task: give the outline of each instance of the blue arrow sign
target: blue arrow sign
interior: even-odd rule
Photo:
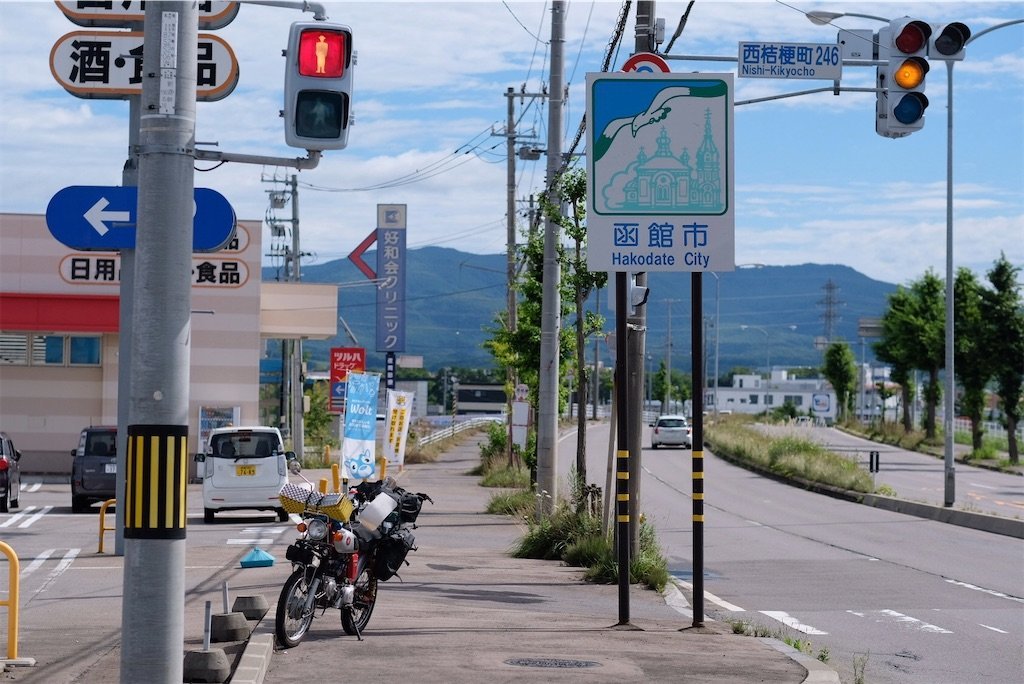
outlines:
[[[51,199],[47,207],[46,220],[50,232],[59,242],[74,249],[108,251],[135,248],[136,240],[138,188],[130,186],[69,186],[58,191]],[[195,188],[194,193],[193,252],[210,252],[219,250],[229,242],[234,234],[235,222],[234,211],[227,199],[215,191],[207,188]]]

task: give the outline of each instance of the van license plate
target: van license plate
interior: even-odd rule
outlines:
[[[256,466],[252,465],[240,465],[236,467],[236,476],[254,476],[256,473]]]
[[[116,463],[109,463],[104,465],[104,472],[107,474],[116,474]]]

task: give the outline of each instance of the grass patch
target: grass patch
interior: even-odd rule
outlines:
[[[819,444],[796,437],[772,438],[754,427],[751,419],[744,417],[735,418],[730,416],[728,420],[721,420],[706,429],[705,438],[714,453],[726,454],[787,478],[798,478],[809,482],[837,487],[843,489],[867,493],[873,490],[871,475],[853,459],[831,452]]]
[[[816,653],[812,642],[806,639],[792,637],[780,629],[767,627],[761,624],[733,618],[729,623],[734,634],[763,638],[774,638],[805,654],[814,656],[818,660],[824,663],[828,662],[830,658],[830,652],[827,646],[820,648]]]
[[[533,514],[536,507],[536,497],[528,490],[520,489],[507,492],[500,492],[493,495],[488,503],[486,510],[487,513],[502,515],[510,515],[521,519]]]

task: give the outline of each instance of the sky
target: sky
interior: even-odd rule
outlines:
[[[268,195],[297,173],[303,266],[345,258],[375,229],[377,204],[407,204],[408,247],[443,246],[479,255],[506,251],[506,88],[542,93],[550,79],[551,2],[325,2],[329,20],[352,26],[358,58],[354,73],[354,121],[347,149],[326,152],[317,168],[300,172],[283,167],[196,161],[195,186],[212,188],[228,198],[239,218],[260,220],[272,214]],[[906,284],[931,269],[942,276],[946,262],[947,85],[945,65],[934,62],[925,90],[930,101],[924,129],[902,139],[884,139],[874,131],[875,94],[862,92],[818,93],[737,105],[735,114],[736,264],[843,264],[884,282]],[[49,50],[64,34],[83,29],[72,24],[53,2],[4,2],[0,2],[0,212],[43,213],[51,196],[71,185],[119,185],[127,150],[128,102],[78,98],[65,91],[49,71]],[[1001,254],[1024,267],[1024,23],[981,35],[954,69],[953,179],[954,263],[983,276]],[[1024,16],[1021,2],[697,2],[668,54],[673,72],[735,73],[735,61],[672,60],[673,56],[737,57],[739,42],[835,43],[840,29],[877,29],[884,23],[846,15],[823,27],[810,23],[803,12],[821,10],[895,18],[906,15],[935,24],[961,20],[974,32]],[[299,10],[243,4],[234,22],[214,33],[230,44],[240,63],[239,83],[228,98],[197,104],[196,140],[233,153],[294,158],[306,153],[285,146],[281,110],[288,25],[313,18]],[[622,7],[621,2],[567,2],[563,150],[570,148],[585,111],[585,73],[600,71]],[[515,98],[517,146],[547,147],[548,109],[544,98]],[[735,78],[735,102],[831,86],[831,81]],[[516,160],[515,183],[519,226],[525,230],[529,196],[543,192],[546,160]],[[665,52],[688,2],[656,2],[655,15],[665,21]],[[618,71],[634,47],[635,1],[610,68]],[[875,67],[845,66],[842,88],[873,87]],[[282,245],[264,225],[265,253]],[[275,210],[278,218],[290,218],[289,208]]]

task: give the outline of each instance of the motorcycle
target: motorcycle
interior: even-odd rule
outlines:
[[[307,479],[310,489],[291,483],[284,485],[278,497],[287,512],[301,515],[302,519],[297,526],[301,536],[286,550],[286,559],[292,563],[292,572],[285,582],[277,604],[275,626],[276,639],[283,647],[292,648],[300,643],[308,631],[314,618],[332,608],[339,609],[343,631],[361,640],[376,603],[378,584],[397,575],[409,551],[416,549],[412,531],[424,501],[432,501],[427,494],[406,492],[390,477],[378,482],[363,482],[344,493],[320,494]],[[289,466],[292,473],[300,474],[298,463],[293,460]]]

